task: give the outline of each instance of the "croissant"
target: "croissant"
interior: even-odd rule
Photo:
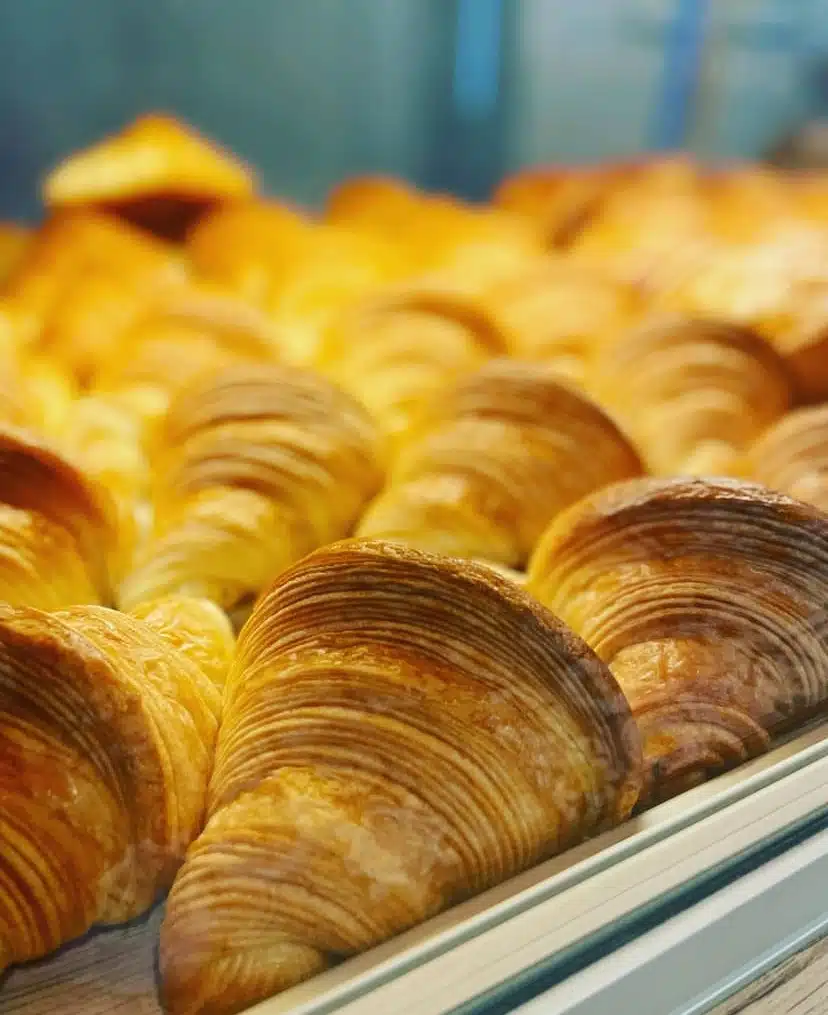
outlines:
[[[807,277],[801,280],[795,281],[780,295],[779,304],[760,323],[763,333],[784,358],[795,379],[800,401],[817,402],[828,398],[828,276],[821,278]],[[824,253],[812,258],[817,265],[823,264],[828,254],[827,248]],[[820,242],[824,241],[824,234],[820,233]]]
[[[120,280],[126,290],[135,285],[173,283],[187,276],[183,261],[173,248],[111,216],[92,211],[78,210],[56,213],[40,228],[30,242],[20,263],[7,280],[4,309],[11,315],[22,342],[32,344],[40,343],[45,327],[63,312],[62,303],[71,308],[75,293],[91,280],[93,286],[103,289],[102,277],[112,281]],[[94,329],[95,319],[91,317],[84,323]],[[96,330],[96,334],[106,329],[102,323]]]
[[[254,306],[214,286],[192,283],[163,294],[121,336],[110,357],[101,364],[93,379],[95,391],[128,408],[139,418],[149,437],[177,393],[196,381],[200,376],[237,362],[272,360],[279,357],[283,342],[279,330],[265,313]]]
[[[586,385],[591,394],[612,412],[636,442],[651,472],[666,474],[729,474],[737,470],[741,453],[767,427],[787,411],[793,399],[793,381],[779,354],[750,330],[733,324],[676,317],[654,319],[621,335],[598,348]]]
[[[334,958],[364,949],[628,815],[640,790],[640,749],[624,698],[607,671],[577,639],[522,591],[485,569],[382,543],[350,541],[319,550],[284,574],[260,600],[242,633],[227,688],[206,828],[191,848],[170,894],[161,936],[162,994],[170,1015],[233,1013],[324,968]]]
[[[120,602],[127,607],[172,591],[199,594],[230,610],[254,595],[281,570],[316,547],[347,535],[367,500],[378,490],[383,477],[382,446],[373,422],[356,402],[320,376],[288,367],[240,365],[207,377],[175,400],[164,424],[156,465],[158,472],[154,533],[137,554],[135,567],[120,586]]]
[[[553,515],[588,492],[609,482],[641,474],[641,463],[633,448],[596,404],[560,383],[554,367],[499,358],[461,379],[431,402],[401,449],[385,489],[366,512],[357,531],[363,536],[398,539],[415,546],[460,557],[475,558],[519,570]]]
[[[536,548],[529,566],[528,589],[575,630],[611,668],[627,698],[642,735],[645,762],[644,801],[664,798],[702,781],[708,776],[766,750],[773,735],[808,718],[828,697],[828,632],[824,618],[828,589],[828,520],[812,507],[738,480],[651,479],[615,484],[584,499],[554,521]]]
[[[137,543],[144,538],[151,521],[150,491],[151,473],[141,421],[128,405],[121,404],[117,399],[98,394],[85,394],[75,401],[60,434],[55,436],[54,443],[61,453],[89,478],[107,491],[116,509],[118,533],[118,546],[113,556],[111,570],[115,579],[128,569]]]
[[[543,239],[531,223],[501,208],[468,206],[447,198],[430,197],[411,221],[411,226],[405,238],[412,262],[426,270],[447,269],[475,272],[507,272],[531,263],[546,251]]]
[[[505,351],[509,340],[494,318],[480,302],[451,287],[422,286],[413,284],[409,287],[368,302],[341,318],[328,332],[319,360],[320,368],[365,405],[392,441],[398,442],[411,426],[423,401],[440,391],[450,382],[480,365],[491,356]]]
[[[48,175],[43,186],[43,196],[47,206],[53,208],[92,206],[115,212],[130,221],[168,237],[180,238],[206,209],[218,203],[252,197],[256,187],[256,180],[251,170],[214,143],[203,138],[190,127],[168,116],[152,114],[139,117],[121,132],[67,158]]]
[[[615,174],[599,206],[573,238],[568,248],[570,255],[578,262],[609,274],[623,281],[641,286],[649,293],[674,284],[691,266],[695,267],[709,248],[710,214],[698,168],[687,159],[671,157],[628,167]]]
[[[79,603],[105,603],[111,598],[111,585],[119,538],[115,513],[107,495],[66,460],[27,431],[6,426],[0,431],[0,601],[45,609],[54,609]]]
[[[814,505],[824,511],[828,511],[828,405],[797,409],[785,415],[758,438],[746,454],[746,470],[750,477],[768,487]]]
[[[325,217],[328,221],[353,228],[358,228],[392,238],[409,229],[421,206],[422,198],[415,190],[401,181],[390,177],[374,176],[348,178],[331,189],[326,202]]]
[[[554,364],[562,376],[576,383],[583,384],[593,350],[605,342],[611,342],[619,332],[629,327],[641,313],[640,301],[634,289],[598,273],[567,261],[548,259],[539,260],[532,267],[488,285],[484,298],[487,307],[511,340],[510,352],[520,358],[541,360]]]
[[[612,168],[600,167],[543,167],[525,169],[505,178],[495,189],[493,200],[496,205],[516,214],[523,216],[534,222],[549,248],[566,248],[593,215],[597,213],[614,175]]]
[[[298,365],[309,365],[317,359],[325,331],[338,316],[400,279],[407,268],[402,252],[388,239],[330,225],[320,225],[307,230],[302,241],[294,243],[289,260],[273,277],[264,307],[281,326],[285,339],[292,339],[291,345],[283,350],[286,360]]]
[[[21,345],[45,350],[85,384],[116,343],[118,337],[144,310],[161,292],[185,283],[188,272],[181,256],[171,247],[113,218],[93,213],[77,212],[61,214],[41,230],[9,283],[5,307]]]
[[[114,344],[110,357],[99,365],[93,379],[93,391],[76,401],[58,436],[59,446],[92,477],[103,484],[114,497],[120,511],[125,542],[123,558],[128,561],[133,543],[142,539],[151,519],[150,462],[148,453],[159,425],[175,395],[200,376],[235,362],[273,359],[279,339],[271,321],[255,308],[208,286],[191,284],[161,296]]]
[[[368,177],[349,180],[335,188],[329,196],[326,218],[335,223],[386,237],[402,244],[413,271],[420,273],[449,268],[474,271],[514,267],[543,254],[544,244],[536,229],[524,218],[504,208],[469,205],[447,195],[425,194],[398,182],[379,177]]]
[[[0,604],[0,882],[0,968],[43,956],[97,924],[123,922],[141,914],[170,883],[188,845],[200,829],[221,701],[219,686],[199,668],[203,644],[216,649],[213,677],[230,662],[227,646],[233,642],[226,618],[212,605],[166,601],[144,611],[146,622],[97,606],[78,606],[54,613]]]

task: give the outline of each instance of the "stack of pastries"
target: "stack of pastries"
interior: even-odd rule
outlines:
[[[45,956],[93,928],[130,921],[167,897],[160,939],[160,996],[169,1015],[230,1015],[757,754],[828,706],[828,177],[792,177],[745,165],[707,169],[681,157],[594,168],[541,167],[513,175],[481,206],[377,176],[345,181],[315,214],[266,196],[248,166],[174,118],[150,115],[62,163],[44,182],[45,221],[36,228],[0,225],[0,970]]]

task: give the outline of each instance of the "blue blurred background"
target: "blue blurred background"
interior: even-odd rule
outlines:
[[[261,167],[268,189],[307,203],[318,202],[332,183],[346,174],[380,170],[399,174],[419,183],[479,197],[508,170],[542,160],[591,160],[683,145],[706,156],[759,156],[808,117],[822,112],[828,33],[828,0],[0,0],[0,216],[34,216],[38,178],[61,156],[151,108],[176,112]]]

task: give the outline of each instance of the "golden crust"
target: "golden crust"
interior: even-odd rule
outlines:
[[[662,474],[728,474],[737,469],[740,455],[765,428],[789,410],[794,397],[794,381],[781,357],[753,331],[736,324],[673,316],[656,317],[604,344],[597,353],[587,379],[587,389],[612,412],[636,442],[651,471]]]
[[[599,273],[566,260],[547,258],[516,274],[488,286],[484,298],[488,308],[510,339],[510,353],[521,358],[541,360],[556,365],[563,376],[583,385],[595,349],[614,341],[618,333],[628,328],[641,314],[640,298],[634,289]]]
[[[68,157],[48,175],[43,186],[43,198],[48,207],[96,206],[112,210],[136,223],[168,236],[181,235],[202,212],[216,203],[250,198],[256,190],[256,179],[251,170],[229,153],[171,116],[152,114],[139,117],[119,133]]]
[[[207,827],[192,849],[171,893],[162,930],[161,961],[164,1000],[172,1015],[233,1012],[324,968],[333,956],[357,952],[625,816],[634,804],[640,779],[639,744],[623,697],[609,673],[584,645],[520,589],[485,568],[421,554],[392,544],[351,541],[319,550],[284,574],[260,600],[240,637],[239,654],[228,684]],[[299,841],[303,862],[294,862]]]
[[[437,396],[421,413],[399,453],[386,488],[368,510],[357,529],[362,536],[399,539],[414,546],[520,568],[551,517],[571,503],[604,483],[640,474],[642,466],[634,449],[597,405],[561,383],[552,366],[498,358]],[[591,448],[585,459],[583,448]]]
[[[61,555],[69,567],[69,540],[73,544],[76,557],[69,568],[71,573],[86,576],[78,585],[61,579],[61,586],[70,598],[58,605],[87,601],[91,592],[93,601],[107,602],[111,595],[111,571],[118,544],[118,528],[113,506],[105,491],[90,481],[68,461],[29,432],[7,426],[0,428],[0,474],[3,478],[0,503],[30,516],[30,522],[23,525],[23,514],[11,528],[6,528],[6,554],[16,553],[15,531],[26,540],[27,552],[37,554],[32,563],[44,584],[50,581],[49,543],[62,546]],[[28,605],[29,601],[12,584],[1,593],[4,601]],[[45,538],[44,545],[39,548],[31,536],[40,530]]]
[[[642,733],[648,770],[646,799],[670,795],[767,748],[771,735],[806,718],[828,698],[828,635],[823,618],[828,572],[828,520],[815,509],[756,485],[730,480],[635,480],[610,486],[575,505],[552,524],[538,546],[529,565],[529,589],[586,640],[610,666],[626,694]]]
[[[824,511],[828,511],[828,405],[797,409],[787,414],[760,436],[747,452],[745,466],[750,477],[771,488],[812,504]]]
[[[263,305],[269,293],[273,275],[279,272],[298,243],[304,242],[307,232],[313,228],[312,223],[295,209],[276,201],[257,200],[237,202],[221,206],[203,217],[188,234],[186,247],[189,257],[200,275],[224,286],[257,305]]]
[[[168,886],[187,846],[200,828],[220,703],[219,693],[197,666],[144,623],[105,608],[85,605],[53,614],[2,604],[0,614],[0,841],[0,967],[42,956],[96,924],[129,920],[151,906],[159,890]]]
[[[120,588],[120,602],[133,605],[144,598],[181,591],[211,597],[228,610],[253,595],[282,568],[316,547],[348,534],[364,504],[382,483],[382,444],[373,422],[355,401],[321,377],[294,368],[259,365],[237,365],[203,379],[177,397],[164,422],[156,455],[155,535],[139,552],[135,568]]]
[[[179,251],[111,216],[80,210],[56,214],[36,233],[23,259],[8,281],[5,309],[21,346],[46,350],[86,383],[104,358],[116,349],[119,336],[160,293],[185,283],[188,272]]]
[[[552,248],[565,248],[571,244],[579,232],[599,210],[602,201],[609,189],[614,172],[603,167],[538,167],[522,170],[505,178],[497,187],[493,196],[494,203],[498,206],[525,217],[537,225],[548,246]]]
[[[320,367],[368,408],[394,443],[404,440],[423,402],[436,395],[455,379],[482,364],[489,356],[505,352],[510,343],[505,331],[481,301],[453,286],[443,286],[435,279],[392,291],[365,303],[343,317],[328,331],[319,362]]]

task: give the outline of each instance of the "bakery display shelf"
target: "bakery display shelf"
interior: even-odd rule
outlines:
[[[773,863],[794,866],[803,849],[812,859],[826,853],[817,828],[828,812],[828,724],[823,721],[780,744],[768,754],[638,816],[624,824],[465,903],[250,1010],[260,1015],[447,1015],[494,1015],[507,1010],[547,1011],[537,990],[557,992],[552,1010],[558,1015],[595,1015],[616,1010],[606,1007],[606,995],[623,981],[640,991],[641,978],[658,975],[652,964],[675,937],[675,920],[699,919],[699,909],[716,901],[730,919],[740,906],[721,902],[722,891],[743,891],[747,877],[761,884]],[[6,1015],[111,1015],[159,1015],[155,986],[155,947],[161,907],[130,927],[97,932],[44,961],[10,972],[0,989],[0,1010]],[[774,884],[776,938],[771,958],[787,946],[782,938],[802,936],[802,919],[786,903],[786,879],[780,876]],[[733,977],[741,959],[711,915],[708,950]],[[747,966],[759,961],[763,947],[742,934]],[[609,964],[613,974],[599,992],[593,981]],[[704,943],[707,922],[695,928]],[[753,904],[763,906],[763,891],[757,891]],[[805,893],[818,908],[820,893]],[[706,987],[718,979],[705,969]]]

